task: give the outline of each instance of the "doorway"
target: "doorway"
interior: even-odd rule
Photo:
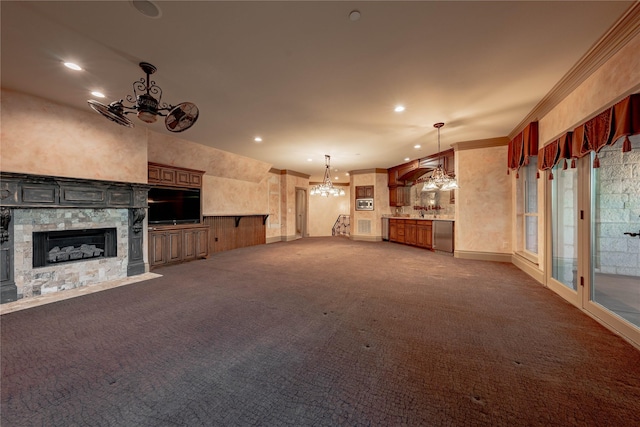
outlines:
[[[296,221],[295,225],[296,233],[296,238],[301,238],[307,236],[307,190],[303,188],[296,187],[295,209]]]

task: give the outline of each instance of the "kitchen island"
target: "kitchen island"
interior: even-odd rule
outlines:
[[[389,241],[392,242],[405,244],[432,250],[438,250],[453,253],[453,240],[454,220],[447,218],[437,218],[389,217]]]

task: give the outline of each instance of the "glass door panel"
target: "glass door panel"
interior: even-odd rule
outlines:
[[[601,167],[597,169],[591,169],[591,233],[590,279],[589,300],[606,309],[608,313],[623,319],[636,327],[640,327],[640,158],[640,138],[632,138],[632,152],[622,154],[621,143],[602,149],[599,155]]]
[[[562,163],[553,168],[554,178],[551,182],[551,205],[552,213],[551,217],[552,239],[551,247],[552,265],[551,277],[570,289],[577,291],[578,279],[578,225],[577,221],[578,215],[578,176],[577,169],[562,170]]]

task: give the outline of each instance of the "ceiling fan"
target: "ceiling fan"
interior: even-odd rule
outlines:
[[[108,119],[118,124],[128,127],[134,127],[133,123],[126,115],[136,112],[137,118],[146,123],[155,123],[158,116],[165,117],[165,127],[172,132],[181,132],[188,129],[195,124],[199,115],[198,107],[194,103],[188,102],[183,102],[175,106],[161,102],[162,90],[154,81],[150,81],[150,75],[156,72],[156,66],[142,61],[139,65],[146,75],[146,79],[141,78],[133,83],[133,89],[134,95],[127,95],[126,100],[134,105],[128,106],[123,104],[124,100],[115,101],[107,105],[94,100],[87,100],[90,107]]]

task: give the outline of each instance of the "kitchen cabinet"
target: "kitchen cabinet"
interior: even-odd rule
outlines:
[[[356,199],[367,199],[374,198],[374,186],[356,186]]]
[[[415,220],[405,220],[405,243],[408,245],[416,245],[417,234],[417,221]]]
[[[391,219],[390,221],[389,219],[389,241],[396,242],[397,242],[398,237],[397,230],[397,220],[395,220]]]
[[[405,243],[405,220],[396,220],[397,224],[397,237],[396,241],[400,243]]]
[[[148,162],[148,183],[151,184],[165,186],[171,186],[187,188],[201,188],[204,171],[200,171]]]
[[[160,226],[149,229],[149,260],[150,268],[208,257],[208,244],[209,226],[197,225],[186,225],[182,226]]]
[[[411,202],[410,193],[411,187],[398,186],[400,187],[389,187],[389,205],[394,207],[405,206],[409,206]]]
[[[430,249],[433,249],[433,235],[432,220],[413,219],[389,218],[389,241],[399,243]]]
[[[416,246],[431,249],[433,245],[432,244],[433,237],[432,230],[432,221],[418,221],[416,233]]]
[[[392,168],[388,169],[388,187],[403,186],[406,184],[402,177],[407,174],[419,168],[420,162],[418,159],[396,166]]]

